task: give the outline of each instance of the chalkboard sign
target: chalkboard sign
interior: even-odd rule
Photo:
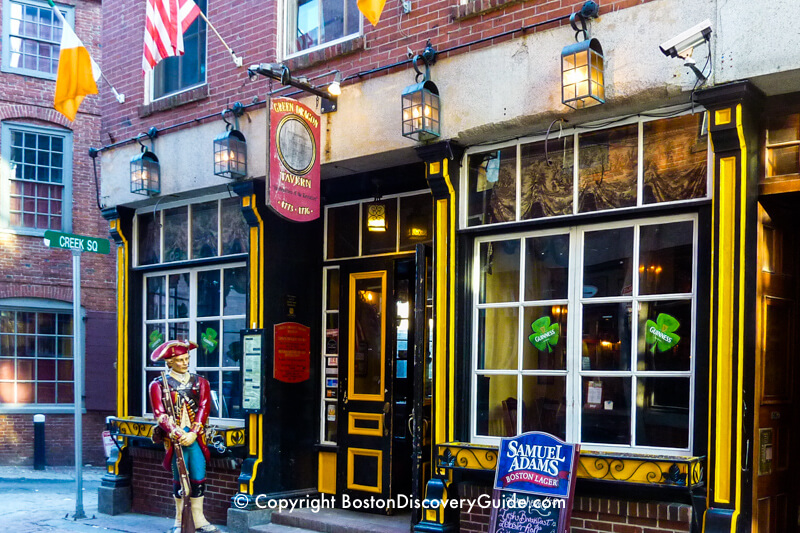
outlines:
[[[492,499],[500,504],[493,506],[489,531],[496,533],[559,533],[559,525],[564,510],[553,504],[556,499],[515,491],[505,491],[495,490]]]
[[[564,442],[550,434],[539,432],[530,432],[518,436],[502,439],[498,456],[493,495],[493,502],[489,533],[564,533],[568,532],[575,484],[574,468],[577,463],[580,445]]]

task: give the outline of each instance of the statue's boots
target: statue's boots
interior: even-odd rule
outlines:
[[[173,533],[180,533],[182,522],[182,514],[184,503],[183,498],[173,497],[175,502],[176,510],[176,514],[173,526],[170,532]]]
[[[219,530],[215,525],[210,524],[203,514],[203,508],[204,496],[190,497],[193,518],[196,530],[196,532],[203,533],[218,532]]]

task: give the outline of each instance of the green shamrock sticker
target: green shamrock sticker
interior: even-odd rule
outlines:
[[[206,332],[201,334],[201,344],[205,352],[208,353],[212,352],[218,344],[216,338],[218,334],[213,328],[207,328]]]
[[[164,337],[162,333],[158,330],[153,330],[149,336],[149,341],[148,346],[151,351],[161,345],[164,341]]]
[[[666,351],[677,345],[680,340],[680,336],[675,333],[681,324],[673,317],[664,313],[660,313],[657,317],[656,321],[646,320],[646,343],[653,346],[650,347],[651,353],[655,354],[656,346],[660,352]]]
[[[551,325],[551,320],[549,316],[542,316],[530,325],[534,333],[528,337],[529,341],[540,351],[547,349],[549,353],[553,351],[552,346],[556,345],[558,341],[560,332],[560,327],[558,323]]]

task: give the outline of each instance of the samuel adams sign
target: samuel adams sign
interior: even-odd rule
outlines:
[[[267,191],[267,205],[280,215],[295,222],[305,222],[317,219],[320,215],[320,117],[311,109],[298,101],[287,98],[278,98],[270,100],[269,128],[270,147],[268,165],[269,181]]]
[[[493,505],[489,533],[564,533],[568,530],[575,484],[574,470],[579,451],[579,445],[568,444],[546,433],[530,432],[511,438],[501,439],[493,496],[500,504]]]

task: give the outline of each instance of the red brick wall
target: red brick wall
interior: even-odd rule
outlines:
[[[0,465],[33,466],[33,414],[15,414],[11,415],[0,415]],[[47,466],[74,466],[74,416],[67,414],[47,414],[45,423],[46,461]],[[105,427],[105,417],[114,414],[111,412],[91,412],[84,415],[82,421],[83,451],[83,463],[102,467],[106,463],[101,435]]]
[[[72,130],[73,154],[72,183],[72,233],[103,237],[108,237],[108,226],[98,208],[92,161],[87,155],[89,146],[100,146],[100,96],[89,96],[83,102],[76,120],[72,123],[52,108],[56,81],[10,73],[0,73],[0,120]],[[43,298],[72,303],[72,260],[70,251],[46,248],[41,237],[3,234],[0,243],[0,298]],[[116,354],[115,326],[109,327],[109,318],[115,323],[115,256],[86,253],[81,258],[82,297],[81,302],[87,313],[87,334],[93,332],[93,323],[104,322],[102,344],[87,339],[86,360],[94,365],[98,359],[108,363],[103,370],[105,376],[113,376],[113,366]],[[0,415],[0,464],[32,464],[32,414],[18,415]],[[84,415],[84,460],[99,465],[104,463],[100,433],[104,427],[105,416],[115,409],[115,398],[97,394],[93,383],[86,383],[87,406],[93,411]],[[67,0],[60,3],[74,6],[76,32],[96,60],[100,63],[101,0]],[[74,464],[74,449],[72,444],[73,420],[71,415],[47,415],[48,463],[52,465]],[[104,383],[99,391],[109,389]],[[0,5],[0,17],[5,16]]]
[[[161,516],[174,517],[175,507],[172,492],[172,475],[162,467],[164,451],[142,448],[131,448],[131,456],[133,465],[132,488],[133,501],[132,506],[133,512]],[[227,521],[227,510],[230,506],[232,496],[238,492],[238,478],[240,470],[238,466],[232,467],[229,459],[212,459],[207,466],[207,486],[204,503],[205,516],[211,522],[224,525]]]
[[[692,510],[690,505],[660,502],[637,502],[585,497],[575,497],[570,528],[571,533],[687,533],[691,530]],[[468,508],[462,508],[460,518],[460,532],[465,533],[484,533],[489,531],[490,508],[482,509],[475,505],[471,514],[467,512]],[[491,487],[466,483],[458,484],[458,497],[464,499],[477,499],[481,494],[491,494]]]
[[[438,51],[569,14],[579,9],[583,2],[563,2],[559,0],[476,0],[460,8],[457,0],[416,1],[410,14],[400,15],[400,0],[388,0],[377,28],[365,20],[363,38],[320,50],[286,61],[293,75],[315,76],[337,68],[346,77],[368,70],[407,60],[407,47],[420,53],[429,39]],[[143,104],[145,85],[140,73],[145,7],[140,0],[113,0],[103,2],[103,67],[119,90],[127,95],[126,104],[119,105],[108,90],[103,95],[103,143],[130,139],[154,126],[159,128],[184,121],[188,118],[218,113],[235,101],[250,103],[254,97],[263,98],[268,85],[264,78],[252,83],[248,81],[246,70],[235,68],[229,54],[215,36],[209,32],[207,73],[210,96],[188,104],[140,118],[139,107]],[[208,17],[228,43],[244,61],[244,65],[277,61],[277,2],[263,2],[244,0],[233,6],[224,2],[210,2]],[[653,0],[611,0],[600,4],[600,15],[649,2]],[[449,53],[460,54],[493,44],[489,41]],[[569,24],[562,22],[542,27],[540,31]],[[520,32],[511,37],[496,39],[494,43],[520,36]],[[395,69],[409,69],[408,64]],[[330,77],[319,81],[332,81]]]

